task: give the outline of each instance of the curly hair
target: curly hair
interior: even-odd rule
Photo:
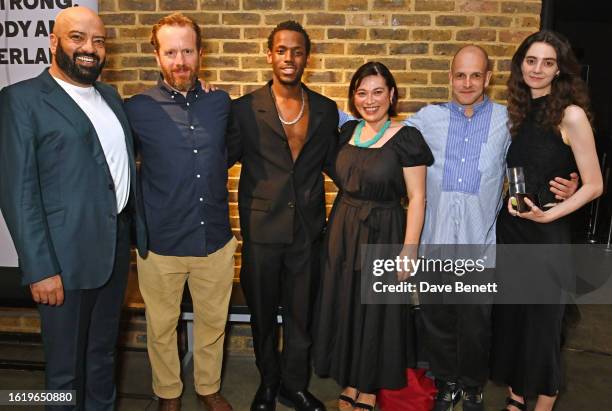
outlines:
[[[287,20],[280,23],[275,27],[269,35],[267,40],[267,44],[268,50],[272,50],[273,46],[274,37],[276,33],[280,31],[287,30],[296,32],[300,33],[304,37],[305,45],[305,49],[306,55],[310,55],[311,46],[311,42],[310,38],[308,34],[301,24],[295,21],[291,20]]]
[[[552,80],[550,97],[545,107],[537,121],[543,127],[552,129],[559,133],[559,126],[563,118],[564,110],[570,105],[577,105],[584,110],[590,122],[592,123],[592,114],[590,110],[590,101],[587,87],[580,74],[581,68],[571,48],[569,41],[559,33],[547,30],[542,30],[527,37],[520,45],[512,58],[510,78],[507,83],[508,89],[508,98],[507,102],[510,132],[512,136],[516,135],[531,108],[531,96],[530,89],[524,80],[521,67],[527,52],[532,45],[537,42],[546,43],[555,49],[559,74]]]

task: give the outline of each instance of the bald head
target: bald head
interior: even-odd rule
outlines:
[[[463,63],[466,59],[474,62],[478,62],[482,67],[483,72],[489,71],[489,58],[487,53],[482,47],[475,45],[466,45],[458,50],[455,54],[453,58],[451,66],[451,70],[455,70],[454,69],[456,62]]]
[[[453,59],[449,76],[451,84],[453,100],[457,103],[462,105],[466,109],[465,113],[471,113],[473,105],[477,104],[484,99],[485,90],[489,83],[492,74],[489,68],[489,62],[487,52],[482,48],[475,45],[469,45],[463,47],[457,51]]]
[[[93,10],[80,6],[66,9],[59,13],[56,18],[53,31],[50,37],[50,46],[53,57],[50,72],[52,76],[78,86],[91,86],[99,76],[105,62],[105,28],[101,19]]]
[[[86,7],[81,6],[77,7],[72,7],[62,10],[56,17],[53,30],[53,34],[58,35],[70,30],[76,26],[80,26],[79,22],[83,22],[88,25],[95,26],[103,31],[105,31],[104,25],[100,17],[92,10]]]

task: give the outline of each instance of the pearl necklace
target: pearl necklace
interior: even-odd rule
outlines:
[[[304,91],[302,87],[301,89],[301,107],[300,111],[295,119],[291,121],[287,121],[283,119],[280,113],[280,110],[277,103],[276,98],[273,91],[271,89],[271,92],[275,106],[277,111],[277,115],[282,124],[287,125],[293,125],[300,121],[303,116],[304,112],[305,104]]]

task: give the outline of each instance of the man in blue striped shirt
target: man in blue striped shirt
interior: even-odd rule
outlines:
[[[421,244],[458,244],[495,245],[495,218],[502,204],[502,190],[505,171],[505,156],[510,143],[506,106],[492,102],[484,93],[492,75],[486,50],[474,45],[469,45],[460,49],[454,56],[449,75],[452,91],[452,100],[446,103],[428,105],[406,120],[405,124],[420,130],[434,155],[435,163],[427,169],[427,198],[426,213],[421,240]],[[468,411],[484,411],[482,389],[488,378],[488,356],[490,340],[490,305],[423,305],[423,316],[425,328],[425,348],[439,391],[433,411],[449,411],[464,395],[463,410]],[[578,183],[558,178],[551,185],[551,190],[561,198],[567,197]],[[346,114],[340,113],[340,125],[351,118]]]
[[[478,46],[466,46],[457,52],[453,59],[449,76],[453,100],[444,104],[426,106],[405,122],[419,129],[427,140],[436,160],[427,172],[427,209],[421,240],[423,244],[466,244],[495,245],[495,220],[502,203],[502,192],[505,157],[510,141],[506,109],[503,105],[492,102],[484,93],[492,74],[486,52]],[[464,390],[463,410],[483,410],[482,389],[488,378],[488,358],[490,335],[490,305],[444,305],[423,305],[424,341],[431,372],[435,375],[439,391],[433,410],[446,411],[461,399],[461,390]]]
[[[505,158],[510,142],[506,107],[491,101],[484,93],[492,74],[486,50],[470,44],[460,49],[454,56],[449,76],[452,92],[452,101],[444,104],[426,106],[406,121],[407,125],[417,127],[425,138],[436,160],[427,172],[427,206],[421,242],[425,244],[469,244],[489,246],[495,244],[495,220],[503,202],[502,190],[505,171]],[[439,390],[434,411],[445,411],[458,401],[463,390],[463,411],[484,411],[482,389],[488,378],[488,356],[490,341],[490,305],[475,304],[453,305],[423,305],[426,349],[431,370],[435,377]],[[558,178],[551,182],[551,190],[561,199],[574,192],[578,183]]]

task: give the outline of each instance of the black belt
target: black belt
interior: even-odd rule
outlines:
[[[382,201],[373,201],[356,198],[342,193],[339,201],[351,207],[353,207],[358,209],[357,217],[363,225],[359,233],[353,264],[353,269],[357,271],[361,271],[361,246],[367,245],[371,240],[371,233],[380,229],[381,228],[375,226],[376,219],[369,219],[372,212],[378,209],[388,209],[401,208],[402,206],[400,200]]]
[[[353,197],[345,194],[341,194],[340,201],[345,204],[349,206],[354,207],[359,209],[358,217],[360,221],[366,223],[370,215],[374,210],[379,209],[386,209],[401,208],[402,206],[400,200],[378,201],[366,200]]]

